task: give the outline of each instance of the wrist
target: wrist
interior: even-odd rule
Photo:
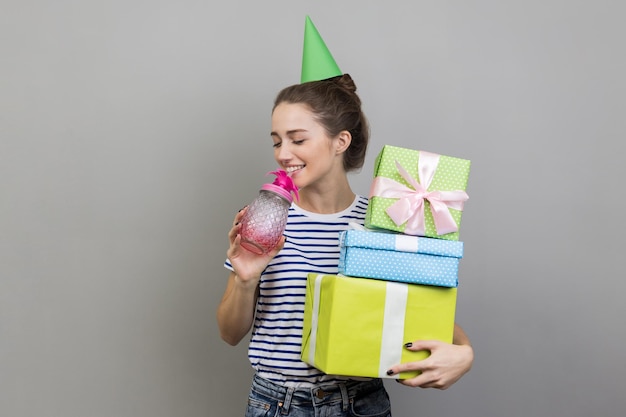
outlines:
[[[260,277],[247,278],[243,278],[239,275],[235,273],[235,283],[241,288],[247,290],[256,290],[260,280]]]
[[[470,369],[474,360],[474,354],[473,347],[469,344],[465,344],[461,345],[457,345],[464,351],[464,357],[466,358],[467,368],[466,373]]]

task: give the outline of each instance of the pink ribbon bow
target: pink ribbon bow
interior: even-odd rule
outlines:
[[[458,227],[449,210],[450,208],[462,211],[465,202],[469,198],[466,192],[462,190],[450,191],[427,191],[437,169],[440,155],[428,152],[420,151],[418,163],[418,180],[412,178],[408,172],[396,161],[396,167],[401,176],[413,187],[412,189],[392,179],[383,177],[375,177],[370,190],[370,197],[375,196],[387,198],[396,198],[400,199],[388,207],[386,211],[395,224],[399,226],[407,222],[404,233],[412,235],[424,236],[425,232],[424,207],[424,200],[429,201],[437,234],[441,235],[458,231]]]

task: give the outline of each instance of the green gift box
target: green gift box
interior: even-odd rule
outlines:
[[[362,377],[399,378],[403,379],[415,377],[419,372],[405,372],[398,375],[389,376],[385,373],[392,365],[422,360],[430,354],[425,351],[411,351],[403,347],[405,343],[417,340],[438,340],[451,343],[453,336],[457,289],[344,276],[316,274],[308,273],[304,314],[302,349],[302,360],[328,374]]]
[[[374,172],[374,179],[371,186],[365,222],[366,227],[375,229],[379,228],[412,235],[452,240],[459,240],[459,230],[464,203],[468,198],[466,191],[470,168],[469,160],[417,150],[385,145],[376,158]]]

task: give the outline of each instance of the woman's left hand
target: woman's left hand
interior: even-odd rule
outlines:
[[[389,375],[397,374],[401,372],[414,371],[420,371],[421,373],[415,377],[410,379],[398,380],[399,383],[412,387],[429,388],[435,388],[443,390],[447,389],[469,371],[472,365],[474,356],[473,349],[470,344],[458,345],[432,340],[425,341],[416,341],[404,347],[412,351],[416,351],[425,350],[430,351],[430,356],[420,361],[401,364],[393,366],[389,371]]]

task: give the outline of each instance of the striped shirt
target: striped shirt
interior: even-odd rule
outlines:
[[[308,273],[329,274],[338,274],[339,247],[338,232],[348,228],[349,221],[363,225],[368,201],[364,196],[357,196],[351,206],[341,212],[333,214],[319,214],[306,211],[293,204],[289,210],[288,222],[284,233],[286,242],[282,250],[268,265],[261,277],[255,317],[248,353],[249,360],[259,376],[287,386],[307,387],[322,382],[337,382],[348,378],[327,374],[301,361],[301,349],[306,283]],[[232,270],[230,263],[227,259],[225,266]]]

